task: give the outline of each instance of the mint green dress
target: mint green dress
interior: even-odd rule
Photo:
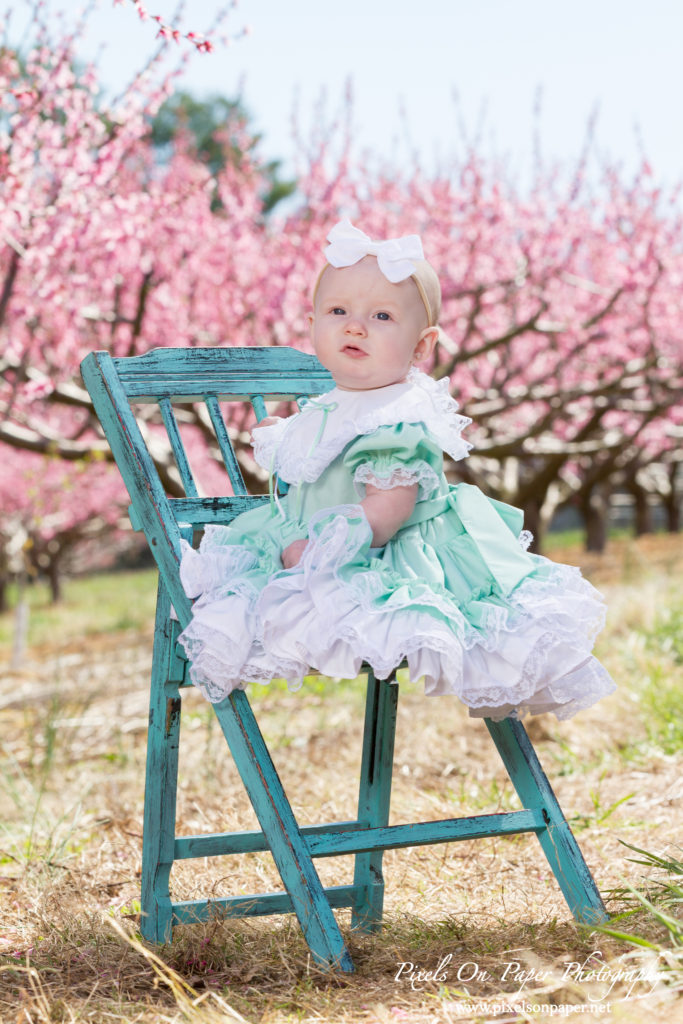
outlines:
[[[407,381],[367,393],[335,390],[307,404],[298,415],[254,431],[256,461],[290,486],[287,494],[238,517],[230,526],[208,528],[198,551],[185,544],[180,576],[193,603],[193,619],[179,638],[191,661],[191,679],[211,702],[249,684],[283,677],[295,688],[307,673],[353,679],[367,662],[378,678],[388,678],[404,662],[413,681],[423,680],[426,694],[457,694],[473,715],[500,718],[550,711],[565,719],[615,689],[611,678],[590,651],[604,620],[603,600],[576,568],[558,565],[526,551],[521,511],[490,499],[471,484],[450,485],[443,473],[444,450],[454,459],[466,457],[469,446],[460,434],[469,421],[460,415],[445,386],[413,370]],[[368,483],[386,489],[418,483],[418,498],[413,514],[383,548],[372,548],[372,533],[360,503]],[[281,551],[299,537],[309,541],[298,566],[283,570]]]

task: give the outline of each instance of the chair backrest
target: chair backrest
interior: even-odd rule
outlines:
[[[324,392],[334,385],[331,377],[314,356],[284,347],[258,348],[159,348],[140,356],[116,358],[104,351],[90,353],[81,365],[83,379],[131,499],[131,519],[135,528],[143,530],[182,627],[190,620],[191,605],[179,581],[180,540],[209,523],[227,523],[238,514],[266,498],[248,494],[220,402],[249,402],[258,421],[267,416],[266,400],[298,400]],[[173,405],[201,402],[205,407],[234,494],[220,498],[200,497]],[[157,403],[185,496],[169,497],[135,414],[135,407]]]

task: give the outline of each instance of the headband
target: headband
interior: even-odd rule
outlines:
[[[416,234],[383,241],[374,241],[366,234],[352,225],[349,219],[345,218],[332,229],[327,237],[329,244],[323,252],[330,266],[337,268],[353,265],[368,255],[376,256],[379,268],[390,283],[397,283],[411,276],[416,271],[414,260],[423,260],[424,256],[420,238]]]
[[[435,273],[424,257],[422,244],[419,235],[410,235],[384,241],[374,241],[366,234],[352,225],[346,217],[332,228],[327,237],[329,244],[323,251],[328,264],[336,269],[353,265],[368,255],[375,256],[380,270],[390,283],[398,283],[411,277],[415,283],[427,313],[429,326],[436,326],[440,309],[440,291]],[[324,270],[324,266],[313,290],[314,300]],[[436,293],[430,301],[430,296],[436,289]]]

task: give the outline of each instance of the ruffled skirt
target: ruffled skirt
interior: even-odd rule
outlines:
[[[577,570],[528,554],[529,571],[509,592],[500,582],[500,572],[487,563],[487,549],[473,539],[454,509],[422,524],[403,529],[382,550],[371,549],[371,529],[360,506],[341,506],[318,514],[309,523],[309,542],[300,563],[291,570],[282,570],[280,552],[285,545],[276,520],[266,506],[238,518],[232,526],[208,528],[198,551],[185,544],[180,573],[187,595],[195,599],[192,619],[179,638],[190,660],[190,678],[209,701],[216,702],[249,683],[285,678],[293,689],[300,685],[305,674],[353,679],[367,662],[378,679],[388,678],[405,661],[412,680],[423,680],[427,695],[456,694],[475,715],[497,719],[553,711],[561,720],[588,706],[615,689],[609,674],[590,652],[604,622],[604,606],[598,593]],[[516,542],[501,519],[504,552],[511,537]],[[500,548],[492,553],[490,563],[500,562]]]

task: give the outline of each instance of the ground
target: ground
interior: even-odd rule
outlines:
[[[121,592],[127,611],[107,614],[91,586],[84,601],[76,583],[62,612],[34,611],[41,626],[19,664],[3,673],[0,696],[4,727],[0,798],[0,894],[1,908],[0,1021],[45,1024],[52,1021],[192,1022],[249,1021],[431,1022],[545,1019],[592,1015],[619,1022],[683,1020],[682,926],[670,896],[681,896],[680,802],[683,791],[683,603],[677,592],[683,570],[681,537],[653,537],[612,543],[606,556],[585,558],[577,548],[551,552],[555,558],[579,563],[608,598],[609,619],[598,653],[619,684],[616,694],[564,724],[547,715],[529,722],[530,734],[614,919],[611,928],[632,938],[577,930],[534,836],[481,840],[386,853],[386,922],[382,933],[363,937],[349,931],[348,915],[339,916],[357,968],[353,976],[325,976],[313,967],[295,921],[285,917],[178,928],[173,945],[157,949],[139,940],[139,891],[144,764],[153,585],[149,574],[108,579],[101,586]],[[514,795],[484,726],[447,698],[425,699],[416,686],[401,686],[392,821],[429,819],[516,807]],[[354,816],[364,683],[310,681],[302,692],[290,695],[282,686],[255,691],[254,706],[300,823]],[[254,827],[255,822],[208,706],[191,691],[184,703],[178,833]],[[269,855],[182,863],[172,882],[180,898],[280,888]],[[339,883],[349,878],[349,859],[318,861],[324,882]],[[671,860],[665,870],[631,847]]]

